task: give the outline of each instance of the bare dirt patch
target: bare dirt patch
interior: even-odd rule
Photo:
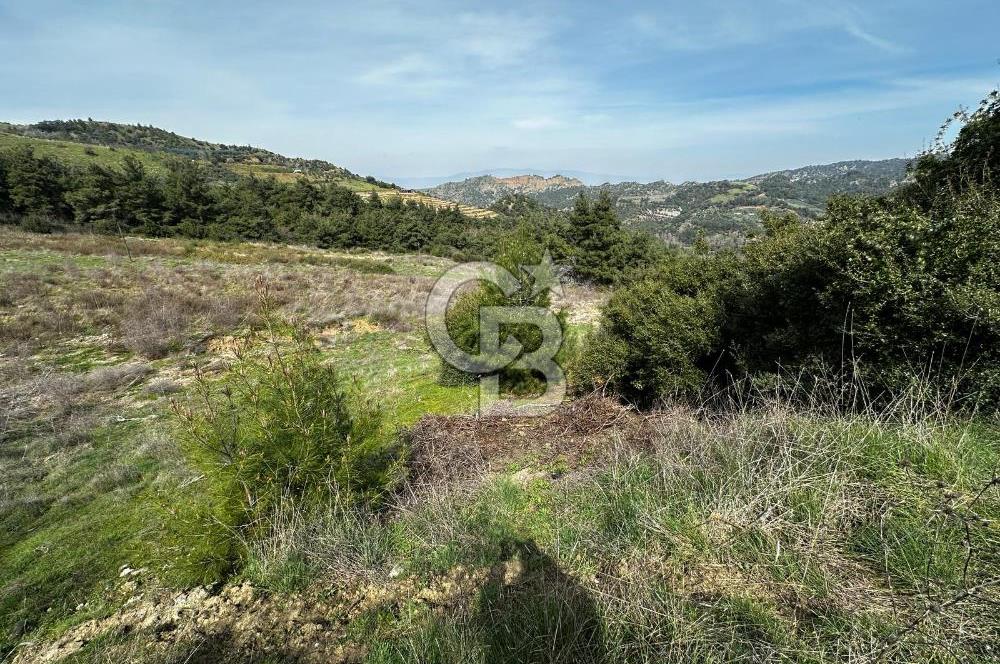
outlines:
[[[387,609],[398,611],[406,604],[424,604],[437,612],[468,601],[486,578],[489,570],[458,567],[426,583],[412,576],[383,583],[357,584],[331,591],[325,589],[297,594],[274,594],[246,583],[228,586],[215,593],[210,586],[177,591],[141,587],[145,570],[124,569],[116,592],[122,597],[122,607],[112,615],[79,623],[51,642],[22,642],[12,664],[53,664],[82,651],[90,642],[100,638],[108,651],[107,641],[116,641],[125,657],[140,655],[143,660],[155,655],[173,655],[172,661],[199,662],[240,662],[275,656],[304,664],[362,662],[368,651],[351,640],[347,627],[366,612]]]
[[[552,413],[543,417],[515,417],[503,414],[479,416],[428,416],[421,419],[411,431],[412,456],[411,461],[411,481],[418,485],[467,478],[502,469],[512,462],[529,460],[541,466],[560,462],[572,467],[577,467],[625,446],[636,449],[650,448],[653,431],[646,417],[612,399],[591,396],[561,405]]]

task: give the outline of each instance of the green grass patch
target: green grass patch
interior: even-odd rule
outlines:
[[[376,395],[386,412],[386,425],[393,428],[410,426],[426,414],[449,414],[472,411],[478,405],[478,385],[444,386],[437,384],[439,361],[420,332],[398,333],[388,331],[376,331],[355,336],[349,333],[334,338],[333,345],[326,355],[364,390]]]
[[[22,149],[30,146],[36,157],[47,156],[69,165],[82,168],[92,165],[114,168],[120,168],[125,157],[130,155],[138,159],[149,172],[162,175],[166,173],[166,160],[174,158],[166,154],[118,147],[114,148],[59,140],[35,138],[0,132],[0,151]]]
[[[91,448],[67,465],[50,474],[38,488],[38,495],[47,497],[43,511],[20,523],[9,520],[16,515],[4,510],[5,537],[0,552],[0,634],[5,642],[15,634],[40,627],[57,629],[108,610],[106,589],[117,579],[119,567],[125,563],[138,568],[150,559],[148,523],[143,514],[141,496],[156,476],[159,462],[151,456],[126,459],[128,450],[134,450],[140,429],[133,421],[111,425],[90,434]],[[85,603],[87,607],[78,611],[76,607]]]
[[[5,272],[19,273],[24,272],[36,272],[40,269],[52,267],[63,268],[67,266],[80,269],[104,267],[109,264],[108,259],[102,256],[75,255],[52,251],[6,250],[0,250],[0,273]]]

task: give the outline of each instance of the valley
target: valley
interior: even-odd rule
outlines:
[[[662,181],[647,183],[627,182],[589,186],[578,180],[556,176],[545,179],[539,176],[504,177],[483,176],[444,184],[424,190],[435,197],[487,208],[510,196],[525,196],[545,206],[561,210],[571,210],[575,198],[581,194],[593,197],[601,191],[609,192],[624,223],[649,232],[672,244],[691,245],[701,232],[713,245],[722,246],[737,243],[750,232],[759,231],[759,212],[764,209],[795,212],[805,218],[817,218],[824,212],[826,200],[832,195],[883,194],[906,180],[907,159],[889,159],[878,161],[853,161],[774,172],[734,181],[669,183]]]

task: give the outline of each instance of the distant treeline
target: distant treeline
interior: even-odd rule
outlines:
[[[231,184],[214,181],[204,165],[184,159],[169,160],[165,176],[151,173],[133,156],[125,156],[120,170],[95,164],[79,170],[49,157],[35,155],[30,148],[0,153],[0,218],[30,230],[45,232],[71,227],[105,233],[129,233],[157,237],[175,236],[221,240],[247,240],[304,243],[327,248],[361,248],[394,251],[417,251],[458,257],[481,255],[495,230],[467,218],[454,208],[437,209],[401,200],[396,196],[364,198],[345,187],[301,178],[285,185],[272,178],[241,177]]]
[[[402,199],[394,194],[362,196],[340,185],[300,178],[286,184],[271,178],[240,176],[234,181],[220,182],[203,163],[184,159],[168,160],[165,174],[150,173],[136,157],[127,154],[120,168],[92,164],[81,169],[25,148],[0,153],[0,223],[15,224],[35,232],[50,232],[68,228],[104,233],[124,233],[158,237],[187,237],[227,241],[244,240],[311,244],[322,248],[359,249],[428,253],[463,260],[493,256],[497,244],[518,225],[526,226],[563,263],[572,267],[577,277],[609,284],[634,267],[647,264],[663,250],[649,235],[624,231],[606,194],[593,203],[582,196],[571,214],[557,213],[523,201],[510,201],[500,216],[487,221],[468,218],[455,207],[438,208]]]

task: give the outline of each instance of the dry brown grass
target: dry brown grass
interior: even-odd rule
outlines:
[[[428,416],[419,421],[410,434],[412,448],[410,481],[414,486],[445,483],[486,475],[528,458],[536,465],[545,466],[558,461],[570,468],[596,463],[626,448],[635,451],[650,448],[653,431],[645,416],[610,399],[593,395],[562,405],[545,417],[529,418],[498,414],[479,416]]]
[[[84,376],[85,385],[87,390],[108,391],[122,389],[127,389],[143,381],[147,376],[155,371],[150,365],[140,362],[130,362],[123,364],[100,367],[91,371]]]
[[[265,264],[306,265],[353,268],[374,273],[390,271],[391,256],[373,253],[368,256],[356,256],[348,253],[322,250],[313,247],[249,242],[229,243],[178,238],[147,238],[130,236],[123,239],[117,236],[79,233],[38,234],[5,228],[0,235],[0,250],[13,250],[57,253],[75,256],[99,257],[129,261],[145,258],[161,258],[194,261],[203,260],[226,264],[260,265]]]
[[[156,396],[165,396],[178,393],[183,390],[183,385],[177,381],[166,378],[161,378],[150,381],[146,387],[147,393]]]
[[[238,326],[253,309],[252,299],[249,295],[239,296],[224,294],[200,295],[196,292],[152,284],[127,302],[118,327],[120,342],[124,348],[148,358],[157,359],[179,350],[199,331],[202,335],[229,331]]]
[[[5,274],[0,276],[0,308],[14,307],[27,300],[44,296],[49,287],[41,275],[33,274]]]
[[[185,349],[197,349],[197,342],[210,335],[229,333],[252,319],[255,306],[251,288],[256,278],[264,278],[278,304],[292,317],[326,325],[327,320],[367,317],[389,329],[406,330],[417,324],[430,282],[429,278],[363,273],[337,266],[290,261],[252,265],[241,262],[168,262],[157,259],[136,264],[115,256],[99,266],[79,266],[71,262],[40,265],[39,271],[3,274],[3,294],[0,298],[0,344],[21,345],[17,353],[27,352],[87,333],[109,335],[108,350],[124,349],[154,359]],[[98,251],[115,247],[104,243],[107,238],[73,237],[73,249]],[[45,244],[43,236],[24,236],[25,240]]]

